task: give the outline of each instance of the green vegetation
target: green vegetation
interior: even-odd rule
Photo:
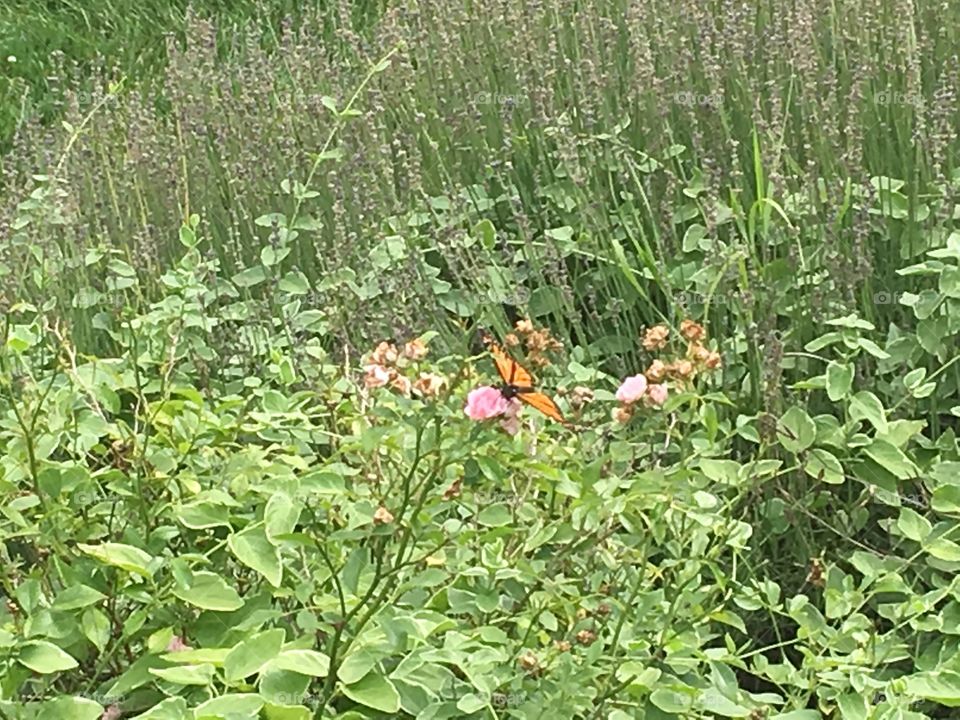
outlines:
[[[952,717],[960,703],[960,445],[960,263],[958,133],[960,7],[875,0],[807,5],[676,2],[408,3],[135,5],[101,0],[87,5],[22,3],[0,9],[0,54],[13,56],[0,80],[8,144],[0,160],[0,553],[0,717],[26,720],[306,718],[750,718],[754,720],[916,720]],[[576,427],[550,421],[507,404],[486,421],[467,393],[499,380],[474,340],[484,326],[533,369]]]

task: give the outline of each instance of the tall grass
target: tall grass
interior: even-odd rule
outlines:
[[[42,123],[40,112],[25,118],[3,163],[3,186],[11,192],[0,217],[9,228],[33,173],[56,173],[65,223],[53,234],[47,225],[21,231],[15,247],[39,246],[68,259],[69,278],[44,292],[61,293],[61,306],[76,305],[77,289],[104,282],[80,260],[91,243],[114,247],[140,274],[145,293],[179,249],[174,230],[187,213],[200,213],[209,247],[231,274],[249,266],[278,235],[267,212],[289,212],[297,202],[285,183],[303,179],[334,119],[327,106],[342,103],[372,62],[396,46],[403,49],[356,103],[362,112],[340,134],[339,162],[325,165],[303,207],[310,217],[286,262],[306,274],[316,306],[330,308],[343,340],[352,342],[487,315],[486,321],[533,313],[616,374],[639,365],[635,335],[643,325],[689,312],[703,315],[750,370],[742,379],[753,410],[776,400],[763,390],[777,373],[767,346],[781,333],[792,348],[816,336],[822,319],[855,310],[881,327],[904,321],[903,308],[873,298],[905,287],[894,271],[922,251],[949,214],[956,188],[957,8],[879,0],[787,6],[775,3],[621,2],[590,4],[507,1],[469,5],[450,2],[395,3],[377,23],[357,21],[357,6],[346,2],[326,6],[266,34],[256,23],[227,36],[203,15],[188,15],[185,42],[168,39],[161,84],[130,78],[114,96],[108,88],[118,77],[98,68],[58,73],[67,98],[66,127]],[[874,177],[903,181],[896,192]]]

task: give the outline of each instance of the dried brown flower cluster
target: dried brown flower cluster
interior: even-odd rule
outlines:
[[[507,334],[504,340],[506,346],[511,347],[523,345],[527,354],[527,359],[530,364],[541,368],[549,366],[551,362],[545,353],[563,350],[563,343],[552,336],[549,328],[536,329],[530,319],[522,319],[515,324],[515,332]]]
[[[405,343],[401,349],[391,341],[383,341],[373,350],[364,368],[364,386],[368,389],[388,386],[404,395],[416,394],[425,398],[434,398],[445,388],[447,381],[443,376],[427,372],[420,372],[413,381],[405,373],[411,365],[425,358],[428,353],[428,347],[418,338]]]
[[[707,338],[706,330],[701,324],[689,319],[684,319],[680,325],[680,334],[688,343],[685,355],[666,363],[659,359],[654,359],[644,373],[648,380],[653,383],[660,383],[668,379],[676,381],[682,385],[689,384],[699,372],[721,368],[722,361],[719,353],[708,348],[704,344]],[[671,330],[663,324],[647,328],[642,339],[642,346],[649,351],[662,350],[668,345]]]

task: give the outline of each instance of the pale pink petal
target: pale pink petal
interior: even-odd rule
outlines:
[[[667,385],[662,383],[658,384],[652,384],[647,387],[647,398],[650,403],[658,406],[663,405],[667,399],[668,393]]]
[[[616,396],[617,400],[624,404],[628,405],[634,403],[642,397],[647,389],[647,378],[642,374],[637,375],[626,378],[616,392]]]
[[[465,412],[472,420],[486,420],[506,413],[509,408],[509,403],[503,396],[499,389],[489,386],[479,386],[468,394]]]

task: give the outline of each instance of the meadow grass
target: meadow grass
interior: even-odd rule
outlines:
[[[466,356],[470,332],[479,324],[506,333],[517,319],[531,317],[567,343],[567,361],[547,379],[568,392],[578,383],[601,385],[642,371],[652,358],[637,340],[648,326],[697,318],[724,359],[724,369],[694,400],[688,450],[710,461],[709,482],[733,485],[723,462],[742,461],[745,474],[765,462],[785,462],[772,482],[745,487],[729,504],[757,533],[742,560],[759,587],[770,578],[796,591],[817,584],[810,558],[844,561],[857,549],[897,550],[872,501],[885,467],[899,468],[898,481],[914,481],[899,455],[859,457],[868,437],[830,424],[868,418],[885,443],[902,449],[919,422],[928,434],[916,462],[953,453],[960,375],[956,357],[957,290],[950,269],[919,264],[937,247],[948,260],[956,243],[960,6],[896,0],[799,4],[644,0],[462,3],[434,0],[390,5],[338,2],[308,7],[286,22],[286,4],[120,5],[23,5],[27,14],[5,16],[7,35],[23,43],[22,79],[0,86],[15,130],[0,163],[0,280],[4,309],[29,300],[65,322],[80,354],[119,355],[116,323],[144,309],[172,323],[182,308],[167,295],[179,293],[222,321],[196,342],[207,358],[239,358],[251,375],[276,370],[286,353],[309,367],[314,356],[303,355],[304,311],[333,359],[346,365],[381,340],[438,331],[437,350]],[[759,643],[783,649],[784,637],[810,618],[750,621]],[[612,444],[622,472],[657,460],[657,450]],[[804,441],[812,432],[845,461],[840,479]],[[70,38],[53,66],[29,57],[45,38]],[[237,393],[238,370],[192,361]],[[182,224],[196,216],[199,242],[186,242]],[[688,478],[680,456],[674,482]],[[934,377],[937,392],[919,388]]]

